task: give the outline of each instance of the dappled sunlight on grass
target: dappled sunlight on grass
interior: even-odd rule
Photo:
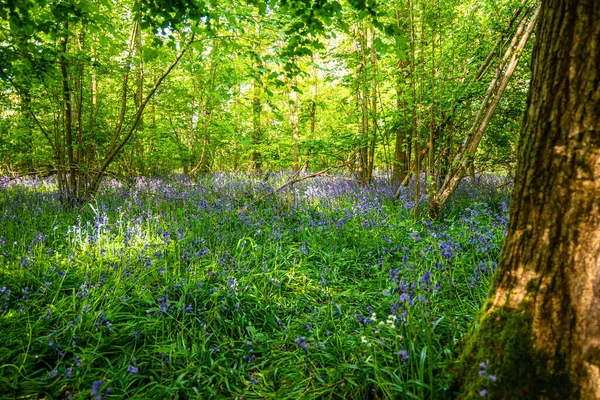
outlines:
[[[286,177],[282,173],[265,182],[248,176],[217,174],[193,182],[181,176],[164,179],[144,178],[129,186],[108,180],[93,203],[75,209],[62,206],[50,180],[3,182],[0,197],[0,324],[4,337],[0,350],[0,392],[5,396],[90,397],[90,393],[111,397],[163,398],[171,395],[182,398],[290,398],[330,396],[341,398],[385,398],[444,397],[450,378],[443,373],[484,298],[499,255],[507,219],[507,190],[498,190],[495,178],[466,184],[442,221],[412,220],[408,192],[395,201],[392,190],[383,181],[368,189],[343,177],[308,180],[256,203]]]

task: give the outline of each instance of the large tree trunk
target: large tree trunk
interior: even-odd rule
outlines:
[[[527,111],[519,145],[519,160],[510,214],[510,223],[496,280],[479,317],[477,327],[467,343],[461,358],[459,377],[464,398],[479,398],[483,389],[488,390],[488,398],[518,399],[537,398],[568,399],[600,399],[600,22],[600,2],[596,0],[544,0],[542,7],[532,65],[533,71]]]

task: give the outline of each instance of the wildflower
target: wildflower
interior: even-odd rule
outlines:
[[[419,280],[422,283],[427,284],[431,276],[431,274],[427,269],[424,274],[423,274]]]
[[[496,382],[497,379],[495,375],[488,375],[488,377],[492,382]]]
[[[407,361],[410,357],[409,354],[407,350],[402,349],[400,350],[399,350],[397,354],[400,356],[401,356],[403,364],[406,364],[406,359]]]
[[[92,390],[90,394],[92,397],[98,395],[98,392],[100,388],[105,382],[105,381],[106,380],[102,379],[98,381],[94,381],[92,385]],[[101,397],[100,398],[101,400]]]
[[[131,374],[129,375],[133,375],[132,376],[138,373],[138,368],[133,365],[129,365],[127,368],[127,372]]]
[[[163,296],[165,297],[161,297],[156,300],[159,302],[159,312],[161,313],[165,313],[167,312],[168,296],[168,295]]]
[[[254,377],[250,379],[250,383],[251,385],[257,383],[259,380],[259,378]]]
[[[59,371],[55,369],[53,370],[49,373],[49,379],[51,379],[57,376],[58,372]]]
[[[481,397],[485,397],[488,393],[487,389],[484,389],[479,392],[479,393]]]
[[[297,345],[301,348],[306,351],[308,351],[309,347],[308,343],[307,343],[303,340],[307,339],[305,337],[301,337],[294,340]]]

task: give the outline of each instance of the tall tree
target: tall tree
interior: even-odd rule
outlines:
[[[477,326],[463,351],[460,376],[463,398],[478,397],[487,389],[488,398],[523,399],[531,398],[576,399],[600,399],[600,23],[600,3],[596,0],[545,0],[542,5],[532,64],[533,72],[526,113],[519,145],[519,156],[508,231],[496,280],[478,319]],[[484,379],[478,374],[485,369]]]

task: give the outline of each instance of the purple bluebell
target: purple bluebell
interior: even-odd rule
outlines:
[[[99,391],[101,387],[105,382],[105,381],[106,380],[102,379],[98,381],[94,381],[92,385],[92,389],[90,394],[93,398],[93,396],[97,396]]]
[[[128,365],[127,370],[128,373],[133,376],[134,375],[138,373],[138,368],[133,365]]]
[[[308,343],[305,342],[306,337],[300,337],[294,340],[294,342],[301,348],[306,351],[310,350],[309,349],[309,347]]]

